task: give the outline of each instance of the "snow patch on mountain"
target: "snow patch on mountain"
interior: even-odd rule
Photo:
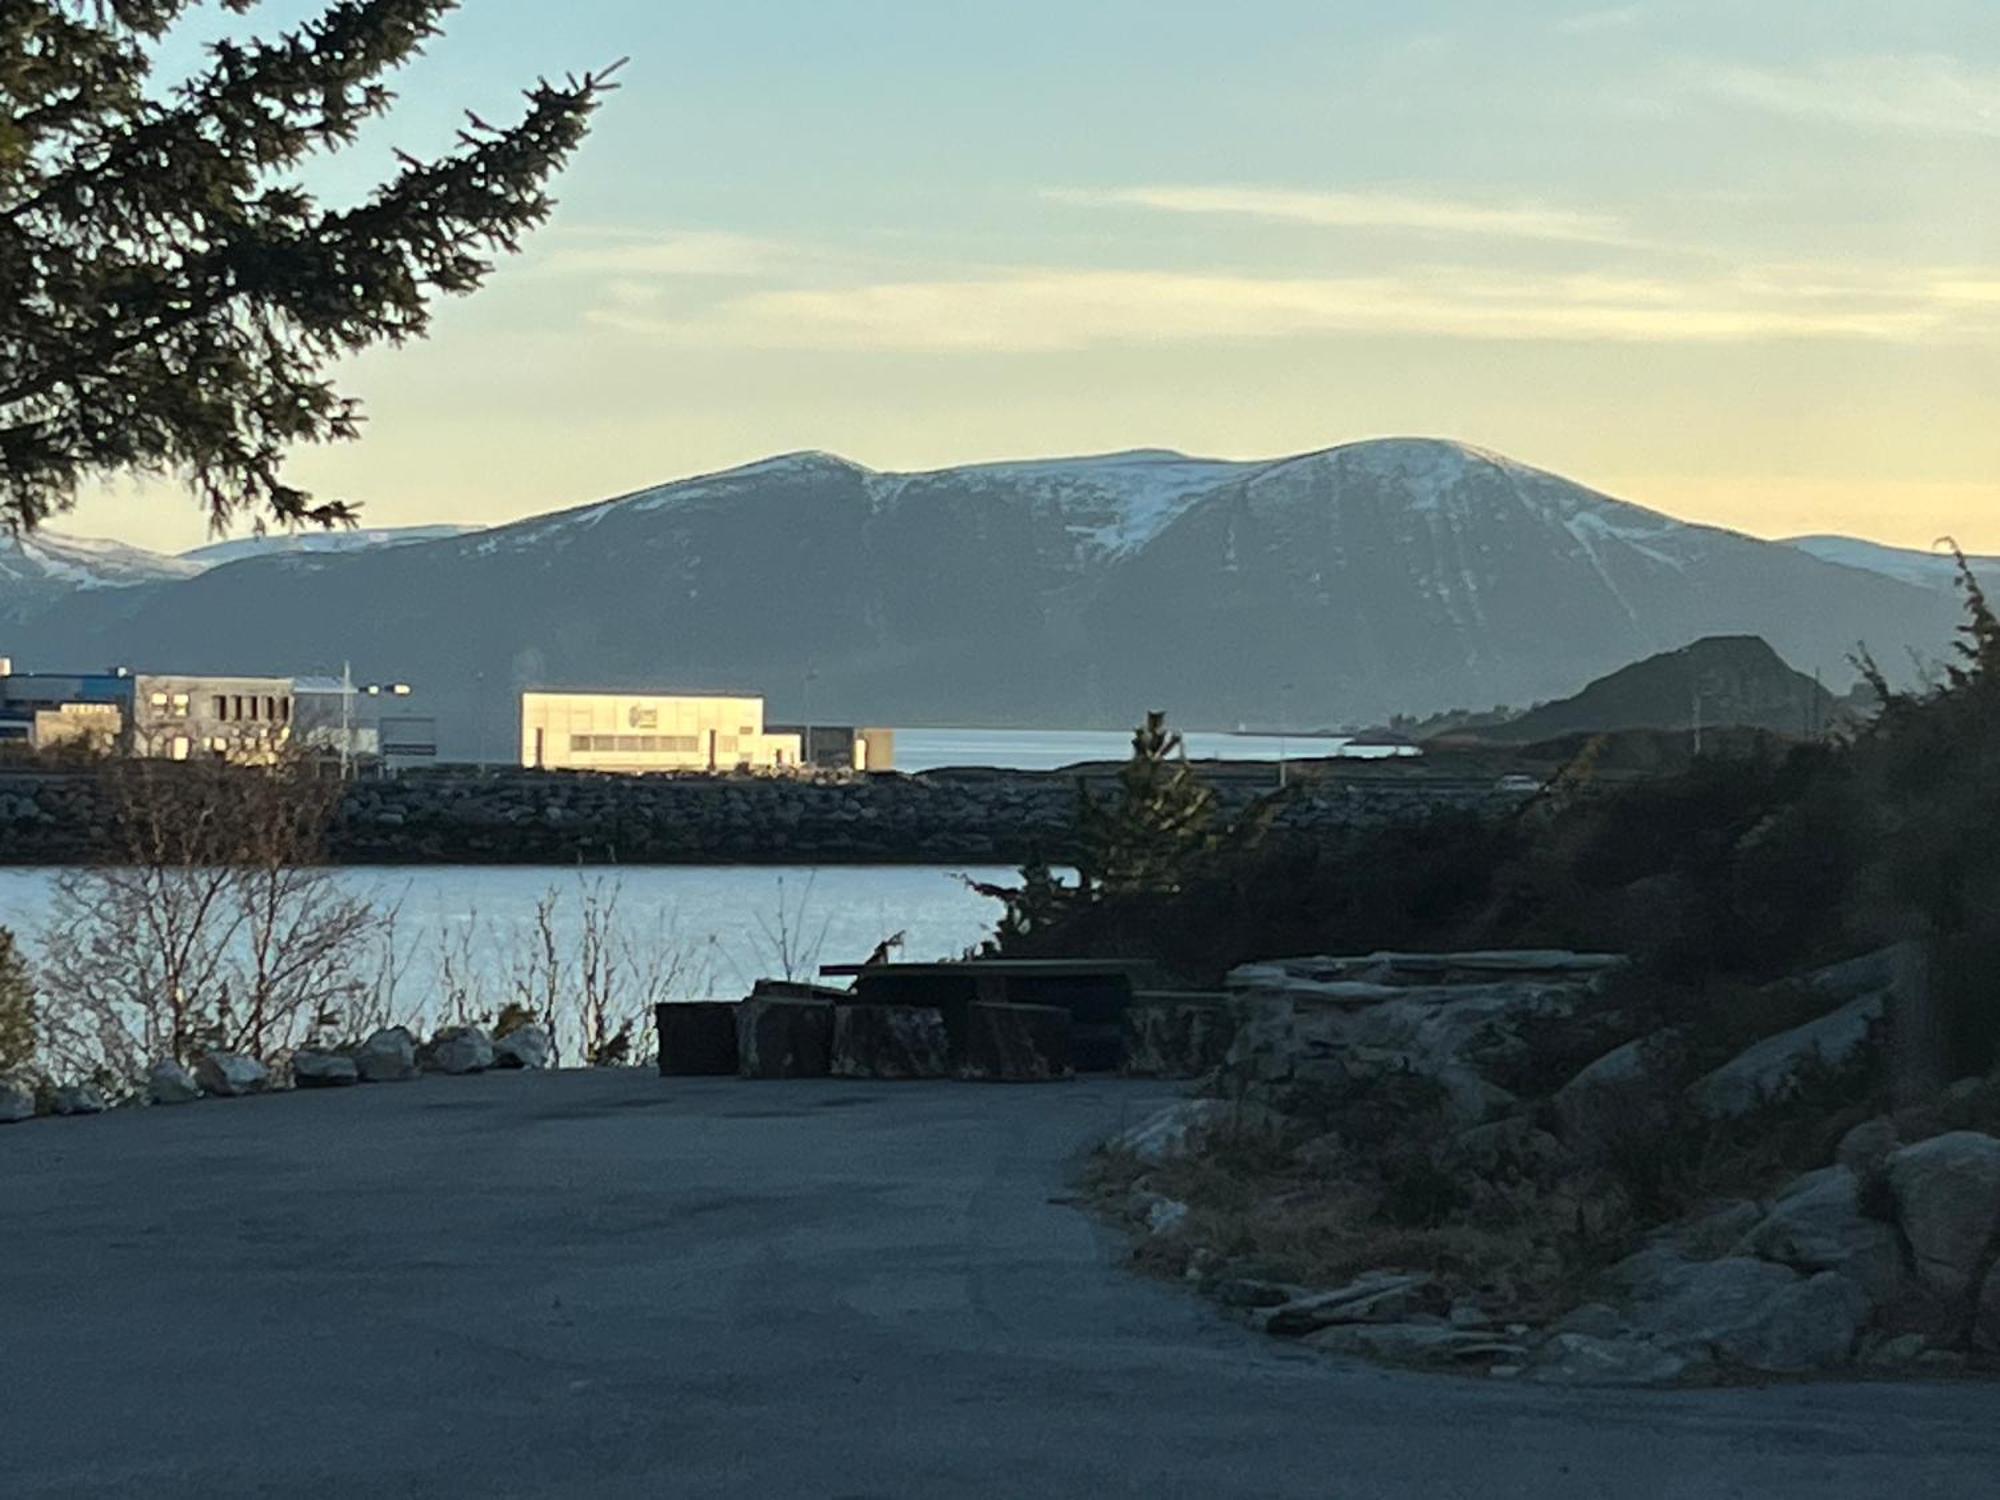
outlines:
[[[0,531],[0,579],[26,584],[38,583],[80,590],[127,588],[155,582],[191,577],[203,570],[200,565],[107,539],[73,537],[43,530],[30,536],[13,536]]]
[[[343,553],[455,538],[480,529],[469,525],[435,524],[404,527],[316,530],[226,539],[180,553],[180,560],[198,565],[196,570],[259,557],[284,555]]]
[[[1808,535],[1786,539],[1786,544],[1825,562],[1875,573],[1923,587],[1951,586],[1957,578],[1957,560],[1947,551],[1926,551],[1895,547],[1863,539],[1832,535]],[[2000,556],[1968,556],[1968,561],[1979,575],[2000,574]]]

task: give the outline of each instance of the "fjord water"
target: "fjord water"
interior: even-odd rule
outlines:
[[[737,998],[759,977],[780,976],[787,966],[804,979],[822,962],[859,961],[894,933],[905,935],[899,956],[911,960],[956,957],[991,933],[1000,905],[970,890],[963,879],[1007,880],[1013,872],[997,868],[654,866],[639,867],[443,866],[393,869],[352,867],[338,873],[343,884],[393,914],[394,999],[399,1013],[427,1019],[442,992],[447,964],[470,975],[484,1010],[504,1004],[519,957],[536,938],[537,904],[553,892],[557,948],[573,963],[582,943],[584,901],[594,887],[600,901],[616,897],[616,930],[633,963],[675,970],[664,999]],[[55,871],[27,867],[0,871],[0,925],[15,930],[32,955],[49,912]],[[384,978],[385,944],[356,955],[356,969],[371,986]]]
[[[1038,771],[1053,770],[1084,762],[1122,761],[1131,754],[1131,730],[916,728],[895,730],[895,765],[898,770],[912,773],[947,767],[984,767]],[[1382,753],[1374,747],[1349,749],[1346,737],[1188,731],[1184,736],[1186,752],[1191,760],[1218,759],[1276,761],[1280,759]]]

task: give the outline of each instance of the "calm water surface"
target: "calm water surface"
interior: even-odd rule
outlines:
[[[586,900],[615,901],[614,931],[631,961],[674,968],[670,998],[734,998],[757,977],[779,975],[787,966],[804,977],[821,962],[860,961],[883,939],[900,931],[907,936],[899,957],[915,960],[956,957],[991,933],[1000,905],[973,892],[949,869],[925,867],[639,867],[582,870],[571,867],[451,867],[341,870],[340,881],[393,914],[393,950],[357,955],[357,964],[378,972],[393,957],[398,1001],[419,1012],[438,991],[447,964],[470,974],[484,997],[500,1003],[523,948],[535,940],[537,902],[552,894],[559,947],[573,956],[582,940]],[[0,870],[0,923],[18,933],[32,954],[49,909],[53,870]],[[1007,880],[1011,871],[977,866],[961,872],[983,880]]]

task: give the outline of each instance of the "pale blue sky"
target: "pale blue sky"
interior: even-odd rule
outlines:
[[[822,446],[883,468],[1153,444],[1231,456],[1285,453],[1393,431],[1462,437],[1673,512],[1769,534],[1836,528],[1922,545],[1943,531],[2000,550],[2000,347],[2000,7],[1987,0],[1769,0],[1592,6],[1512,0],[1471,3],[974,3],[838,0],[468,0],[426,58],[402,75],[400,110],[322,181],[330,197],[367,180],[394,144],[421,151],[445,140],[460,105],[499,117],[532,74],[632,59],[564,183],[558,219],[476,299],[447,308],[427,346],[365,357],[347,375],[372,417],[362,443],[303,456],[296,472],[318,490],[363,501],[370,523],[500,520],[787,449]],[[182,547],[202,537],[194,507],[125,490],[90,501],[66,528]],[[312,9],[290,0],[259,7],[257,25]]]

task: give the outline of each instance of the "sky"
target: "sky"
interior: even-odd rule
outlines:
[[[321,495],[359,501],[367,525],[503,521],[795,449],[822,448],[885,470],[1146,446],[1243,459],[1391,434],[1457,437],[1673,514],[1768,536],[1833,530],[1921,547],[1948,533],[1972,550],[2000,551],[2000,12],[1991,0],[1716,0],[1600,5],[1522,0],[845,0],[466,0],[425,56],[398,76],[399,107],[312,182],[336,202],[393,168],[392,149],[440,150],[463,107],[503,118],[532,77],[631,59],[558,193],[554,219],[475,296],[443,305],[427,343],[362,355],[338,375],[369,412],[360,442],[300,452],[291,475]],[[204,516],[171,488],[119,480],[92,492],[59,529],[177,550],[206,540]],[[248,22],[265,30],[314,9],[303,0],[266,0]],[[175,40],[183,60],[218,23],[209,17]]]

